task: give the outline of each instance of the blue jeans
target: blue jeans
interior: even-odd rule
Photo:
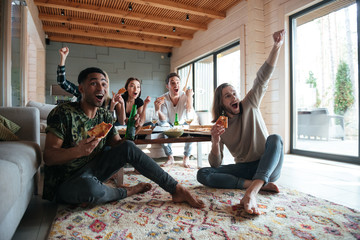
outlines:
[[[111,148],[108,148],[102,152],[103,153],[76,172],[72,177],[60,185],[57,190],[56,201],[73,204],[86,203],[99,204],[122,199],[127,197],[127,190],[123,188],[112,188],[102,183],[107,180],[115,173],[127,163],[129,163],[143,175],[156,183],[166,191],[171,194],[175,193],[177,181],[174,179],[167,173],[152,159],[144,153],[131,141],[125,141]]]
[[[244,189],[244,184],[245,180],[253,180],[258,179],[262,180],[266,183],[271,182],[275,182],[280,176],[284,156],[283,151],[283,144],[280,135],[270,135],[266,141],[264,154],[257,161],[245,163],[239,163],[227,165],[222,165],[217,168],[209,167],[201,168],[197,173],[197,180],[205,186],[216,188],[231,189]]]
[[[184,156],[189,157],[191,155],[192,145],[194,143],[188,142],[185,143],[184,152]],[[162,144],[162,147],[167,157],[168,156],[173,155],[172,149],[171,148],[171,144],[169,143],[167,144]]]

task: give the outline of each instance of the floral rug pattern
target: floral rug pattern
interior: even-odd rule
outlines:
[[[252,239],[360,239],[360,212],[351,209],[334,203],[292,190],[281,188],[278,194],[263,192],[258,196],[258,205],[262,213],[260,216],[252,216],[233,206],[237,204],[244,194],[244,190],[224,189],[214,189],[205,187],[196,181],[196,169],[186,169],[176,165],[164,169],[194,194],[204,201],[207,206],[203,209],[192,208],[186,204],[176,204],[171,202],[171,196],[155,184],[150,191],[142,194],[137,194],[122,200],[98,206],[85,208],[77,206],[59,206],[48,239],[95,239],[108,240],[117,239]],[[143,176],[125,173],[124,184],[134,185],[140,182],[151,182]]]

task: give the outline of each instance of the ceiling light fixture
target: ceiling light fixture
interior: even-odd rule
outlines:
[[[189,21],[189,14],[186,15],[186,20]]]
[[[132,9],[132,5],[130,1],[128,8],[129,11],[132,11],[133,7]]]
[[[65,15],[64,10],[65,9],[61,9],[61,16],[64,16]]]
[[[173,32],[177,31],[176,30],[175,26],[174,28],[173,26]]]
[[[125,24],[125,22],[123,18],[121,21],[121,24]]]

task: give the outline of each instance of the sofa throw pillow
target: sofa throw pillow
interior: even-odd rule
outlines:
[[[13,133],[15,134],[18,130],[19,132],[20,127],[21,126],[19,126],[15,123],[1,115],[0,116],[0,123],[2,124],[9,130]]]
[[[15,141],[19,140],[19,138],[3,124],[1,122],[0,125],[0,141]]]

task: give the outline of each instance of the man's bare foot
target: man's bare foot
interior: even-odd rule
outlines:
[[[189,163],[189,157],[188,156],[184,156],[183,159],[183,166],[186,168],[191,168],[191,165]]]
[[[173,194],[172,195],[173,202],[178,203],[186,202],[192,206],[193,207],[200,208],[204,208],[205,206],[204,202],[192,196],[191,194],[186,188],[179,184],[177,184],[175,193]]]
[[[131,187],[124,187],[127,191],[127,196],[129,196],[139,193],[143,193],[149,191],[152,187],[153,186],[149,183],[140,183],[136,185]]]
[[[245,211],[250,214],[260,215],[257,204],[256,195],[250,194],[245,193],[245,195],[241,200],[239,206],[240,204],[240,207],[244,208]]]
[[[171,165],[174,164],[174,158],[171,154],[169,157],[168,155],[168,160],[164,163],[159,166],[163,167],[166,167]]]
[[[269,183],[262,187],[260,190],[272,192],[279,193],[280,191],[278,187],[275,183],[269,182]]]

